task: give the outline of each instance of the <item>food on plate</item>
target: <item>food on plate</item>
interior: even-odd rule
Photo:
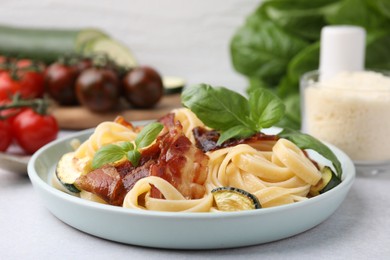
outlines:
[[[258,209],[262,207],[257,197],[250,193],[244,190],[238,188],[230,187],[219,187],[212,190],[211,192],[213,195],[215,204],[218,209],[222,211],[234,211],[243,210]]]
[[[342,170],[340,162],[329,148],[311,136],[287,129],[274,134],[266,134],[262,130],[270,127],[284,116],[284,106],[280,99],[267,90],[257,90],[249,95],[249,99],[223,87],[213,87],[203,84],[186,88],[182,94],[183,108],[176,109],[155,122],[141,126],[134,126],[121,117],[112,122],[104,122],[98,125],[91,136],[75,150],[64,155],[60,160],[53,178],[53,185],[59,189],[85,199],[127,208],[160,211],[208,212],[259,209],[297,202],[308,199],[337,186],[341,181]],[[329,165],[321,165],[310,158],[306,149],[312,149],[330,161]]]
[[[154,69],[150,67],[146,66],[141,66],[131,70],[125,75],[123,79],[123,83],[124,93],[126,98],[134,107],[141,108],[149,108],[154,106],[162,98],[164,90],[163,86],[163,82],[161,77],[159,73]]]

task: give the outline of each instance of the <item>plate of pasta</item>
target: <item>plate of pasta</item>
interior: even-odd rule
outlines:
[[[123,243],[152,247],[178,249],[211,249],[237,247],[265,243],[292,236],[314,227],[325,220],[341,205],[353,182],[355,175],[354,165],[347,155],[337,148],[295,131],[270,126],[283,116],[279,112],[284,109],[273,94],[266,92],[255,93],[257,103],[222,88],[213,88],[207,85],[198,85],[183,91],[182,98],[184,107],[176,109],[156,121],[129,122],[120,117],[111,122],[103,122],[96,127],[55,141],[47,145],[34,154],[28,165],[28,173],[34,187],[50,211],[68,225],[95,236]],[[216,112],[225,119],[215,118],[210,110],[218,110],[214,103],[207,102],[204,107],[205,94],[216,97],[224,109]],[[260,109],[262,119],[255,124],[239,119],[236,114],[241,113],[241,118],[253,117]],[[237,112],[237,105],[243,107],[248,106],[248,111]],[[255,112],[250,112],[251,107],[256,106]]]

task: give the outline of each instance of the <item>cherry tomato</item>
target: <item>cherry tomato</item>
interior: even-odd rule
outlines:
[[[28,154],[32,154],[44,145],[56,139],[59,130],[58,125],[56,120],[53,116],[49,115],[43,115],[39,114],[30,108],[27,108],[19,114],[15,118],[12,123],[12,130],[16,141],[21,148]]]
[[[7,71],[0,72],[0,100],[5,100],[9,98],[17,93],[20,93],[22,98],[26,99],[33,98],[42,97],[44,90],[43,79],[44,81],[42,70],[44,69],[40,66],[36,66],[36,71],[27,67],[34,65],[30,60],[21,60],[16,63],[16,68],[11,70]]]
[[[58,63],[54,63],[48,67],[45,74],[45,88],[51,97],[61,105],[74,105],[78,103],[75,90],[75,83],[79,74],[77,69],[73,66],[69,66],[64,64]]]
[[[19,82],[14,80],[11,76],[9,72],[5,71],[1,72],[0,73],[0,101],[4,101],[8,100],[15,94],[19,92],[20,92],[21,86]]]
[[[10,125],[8,120],[1,120],[0,118],[0,151],[2,152],[6,151],[12,142],[13,138],[12,137],[11,125]]]
[[[79,59],[77,63],[68,64],[65,62],[57,62],[50,65],[47,69],[45,75],[45,88],[51,97],[61,105],[75,105],[79,103],[76,94],[76,81],[80,73],[88,68],[92,66],[92,60],[87,58]]]
[[[34,63],[30,60],[24,59],[22,60],[18,60],[17,63],[18,72],[17,73],[21,87],[21,96],[24,98],[38,98],[43,96],[44,92],[44,66],[38,63]],[[30,69],[29,67],[35,67]]]
[[[79,76],[76,82],[76,94],[78,99],[81,104],[85,106],[92,111],[99,112],[106,112],[112,110],[117,106],[119,102],[120,92],[120,83],[117,74],[112,69],[104,68],[97,68],[93,67],[83,71]]]
[[[145,66],[135,68],[130,71],[124,76],[123,81],[124,90],[126,99],[135,107],[144,108],[149,108],[155,105],[161,98],[163,94],[163,85],[161,77],[157,71],[150,67]]]

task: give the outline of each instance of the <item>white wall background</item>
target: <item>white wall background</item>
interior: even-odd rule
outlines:
[[[243,93],[246,86],[246,80],[232,69],[229,50],[229,42],[234,32],[244,21],[246,16],[256,8],[261,1],[227,0],[68,0],[0,0],[0,23],[18,26],[34,26],[75,28],[91,26],[101,28],[107,32],[114,38],[121,41],[132,50],[140,64],[145,64],[153,66],[164,75],[174,75],[184,77],[189,84],[204,82],[214,85],[222,85]]]

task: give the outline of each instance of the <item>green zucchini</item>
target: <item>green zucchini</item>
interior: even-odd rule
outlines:
[[[181,92],[185,85],[185,81],[181,78],[177,77],[172,77],[164,76],[163,78],[164,94],[172,94],[181,93]]]
[[[128,48],[112,39],[104,32],[95,28],[73,29],[45,28],[28,28],[5,26],[0,26],[0,55],[19,58],[29,58],[47,63],[51,63],[55,61],[60,57],[66,54],[75,53],[83,54],[96,52],[105,53],[114,61],[120,65],[131,67],[135,66],[136,62],[132,54]]]
[[[238,188],[232,187],[219,187],[212,190],[211,192],[213,195],[216,208],[221,211],[238,211],[245,210],[260,209],[261,205],[257,197],[250,193],[244,190]]]
[[[310,195],[312,196],[316,196],[320,194],[324,193],[332,189],[341,183],[341,181],[339,177],[330,169],[332,168],[325,166],[321,171],[322,177],[320,181],[314,186],[311,187],[310,191]]]
[[[93,40],[88,42],[83,49],[83,53],[87,54],[100,53],[105,53],[108,57],[116,62],[116,64],[127,68],[134,68],[137,64],[136,60],[130,50],[121,43],[112,39],[108,38],[104,38],[96,38]]]
[[[65,154],[64,154],[59,161],[56,168],[56,176],[62,185],[69,191],[73,193],[79,193],[80,191],[74,184],[76,180],[81,174],[81,172],[76,169],[75,169],[73,161],[74,157],[74,152],[70,152]]]
[[[50,62],[55,61],[58,57],[67,53],[76,53],[80,51],[92,33],[102,35],[106,34],[95,29],[83,29],[79,30],[71,29],[50,29],[28,28],[21,28],[5,26],[0,26],[0,54],[12,57],[18,57],[35,59],[45,62]]]

